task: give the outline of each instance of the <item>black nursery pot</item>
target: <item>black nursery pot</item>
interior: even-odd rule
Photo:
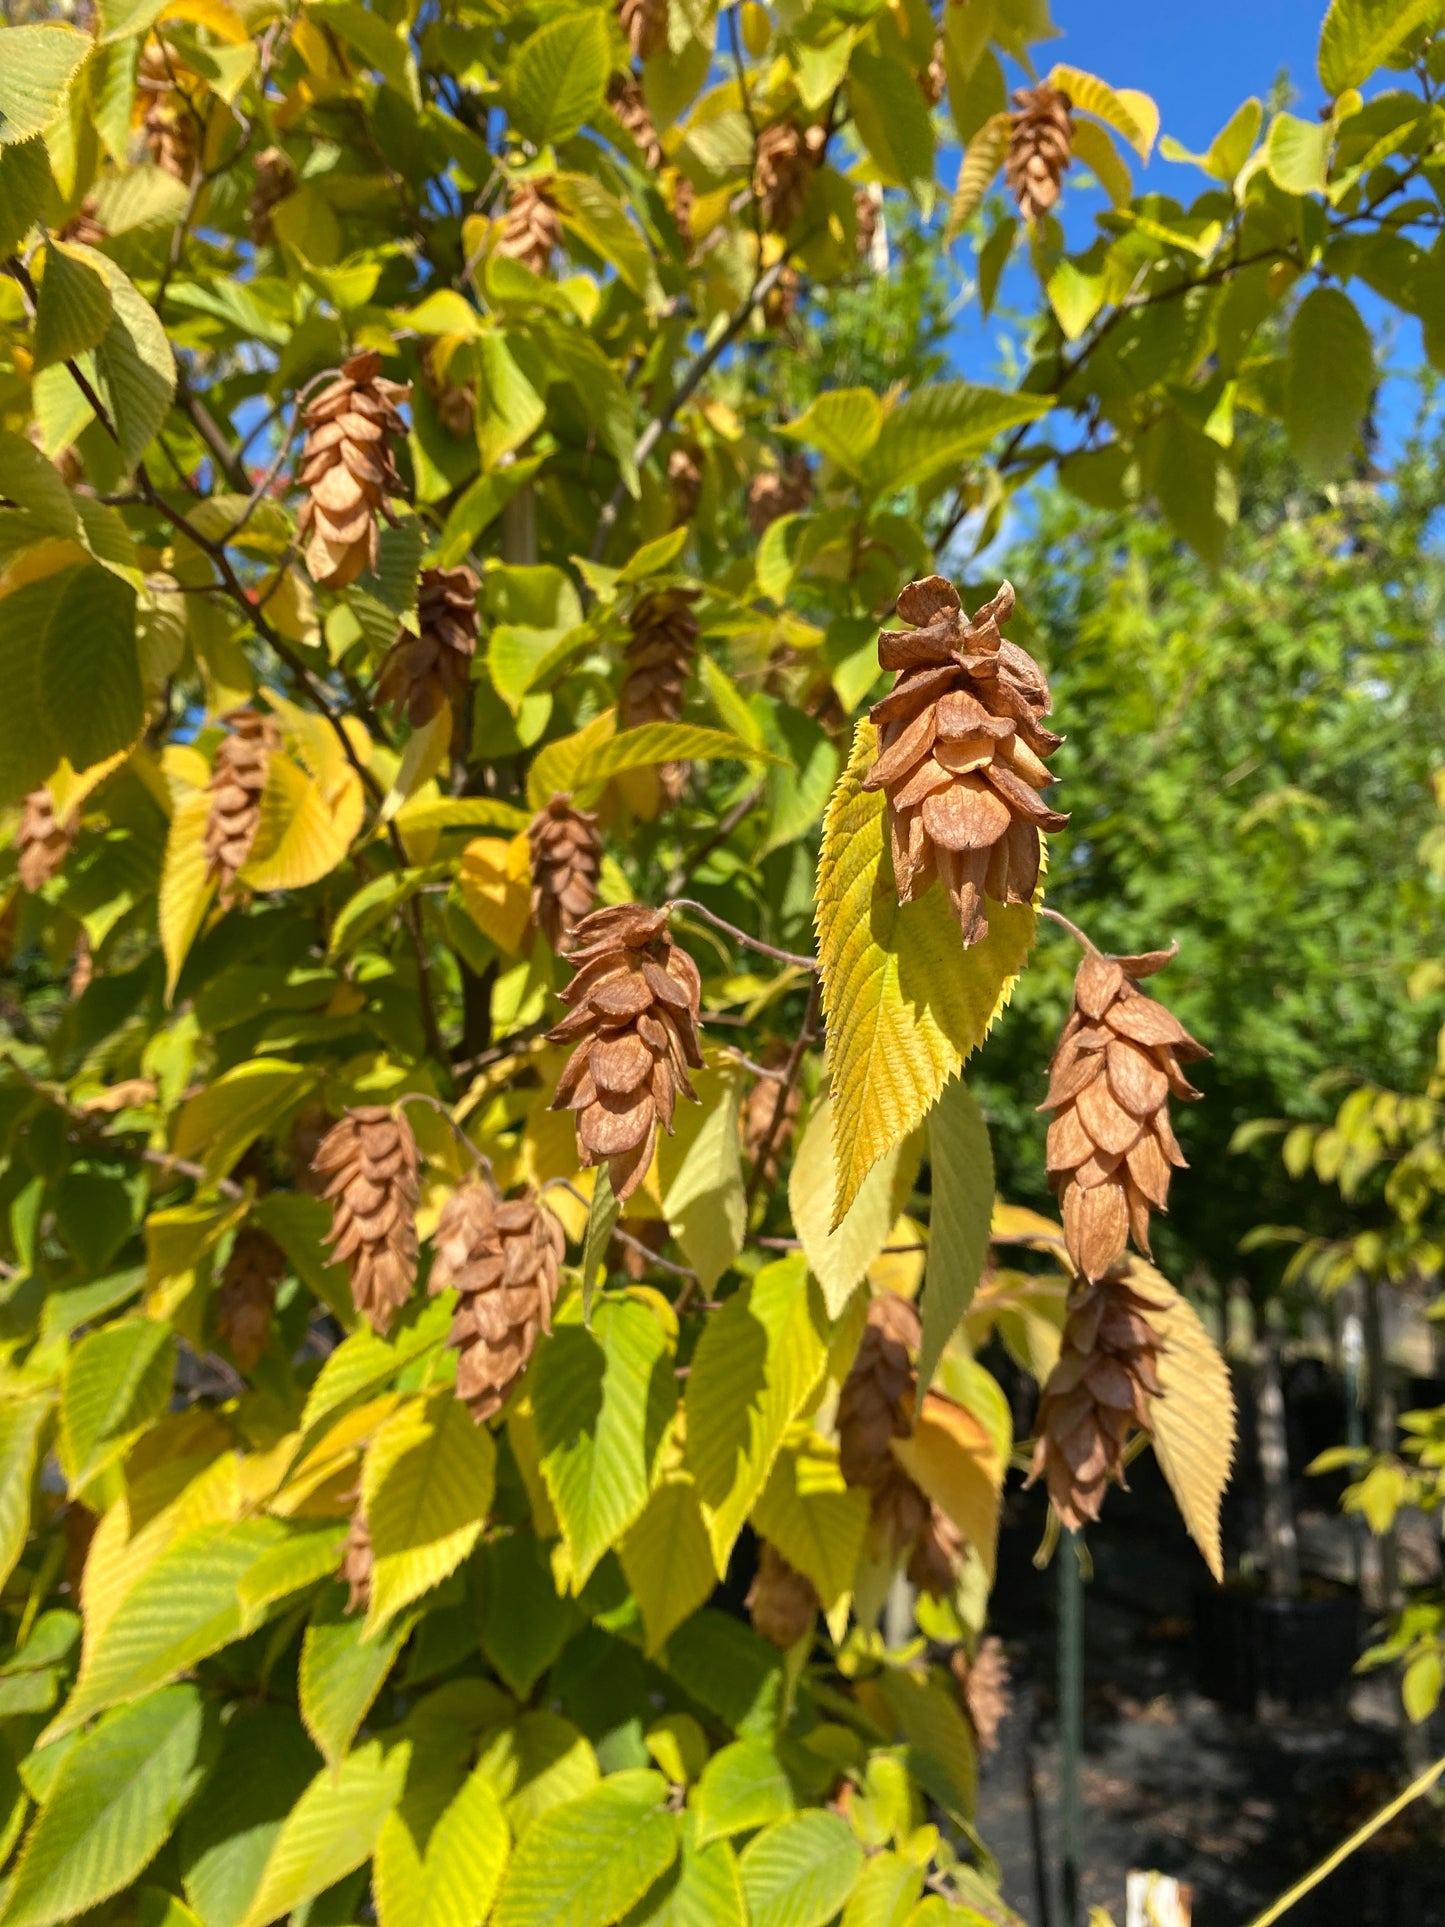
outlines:
[[[1352,1593],[1337,1592],[1293,1599],[1276,1598],[1237,1583],[1198,1593],[1195,1603],[1195,1680],[1201,1693],[1239,1711],[1253,1712],[1262,1698],[1300,1710],[1325,1705],[1343,1696],[1361,1645],[1362,1624],[1359,1601]]]

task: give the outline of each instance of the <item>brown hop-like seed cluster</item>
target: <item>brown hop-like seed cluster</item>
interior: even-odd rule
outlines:
[[[601,867],[602,845],[597,829],[597,813],[578,809],[567,795],[554,793],[545,807],[534,816],[528,828],[532,874],[531,919],[554,951],[560,952],[579,921],[593,909]]]
[[[855,247],[859,260],[871,262],[879,229],[882,210],[881,203],[868,188],[855,189],[854,199],[855,221]]]
[[[438,342],[432,340],[423,344],[420,362],[423,383],[438,419],[446,432],[457,440],[471,437],[475,420],[476,392],[472,383],[453,381],[450,371],[451,362],[443,369]]]
[[[194,84],[197,77],[179,67],[170,51],[153,40],[143,49],[136,78],[137,95],[147,101],[141,125],[145,145],[151,160],[162,170],[181,182],[189,182],[199,157],[201,128],[193,104],[175,83],[182,78]]]
[[[459,1298],[448,1341],[458,1354],[456,1390],[479,1425],[499,1411],[528,1366],[540,1333],[549,1334],[565,1244],[561,1223],[531,1195],[500,1202],[488,1185],[473,1181],[454,1193],[442,1210],[435,1237],[436,1256],[429,1285],[431,1295],[454,1286]]]
[[[800,512],[811,501],[813,490],[811,473],[805,458],[796,453],[785,458],[781,469],[763,469],[753,476],[749,483],[746,502],[747,519],[754,533],[761,535],[781,516]]]
[[[758,1567],[745,1601],[755,1632],[778,1648],[787,1651],[812,1630],[820,1604],[812,1582],[794,1568],[770,1541],[760,1541]]]
[[[825,128],[816,125],[803,129],[793,120],[783,120],[762,129],[757,138],[754,161],[753,186],[765,227],[776,233],[786,233],[801,214],[813,174],[821,161],[827,139]]]
[[[956,1647],[950,1660],[962,1707],[974,1730],[979,1749],[986,1753],[996,1750],[1000,1727],[1011,1711],[1010,1668],[1005,1647],[997,1635],[989,1634],[981,1640],[976,1655],[971,1657],[963,1646]]]
[[[943,96],[947,85],[947,80],[943,39],[936,42],[928,67],[919,76],[919,87],[929,108],[936,106]]]
[[[895,881],[901,902],[913,901],[940,876],[952,901],[966,948],[989,933],[985,898],[1001,904],[1031,901],[1041,865],[1040,831],[1062,828],[1069,818],[1045,805],[1040,793],[1053,779],[1043,760],[1064,740],[1042,727],[1051,705],[1047,682],[1033,657],[999,633],[1014,609],[1014,591],[1008,583],[968,621],[954,588],[938,575],[907,585],[896,609],[912,630],[880,632],[880,666],[899,673],[893,690],[870,710],[880,734],[879,756],[863,781],[865,789],[886,791]]]
[[[772,330],[782,330],[796,312],[802,294],[802,281],[797,269],[790,264],[785,267],[763,298],[762,313],[765,324]]]
[[[695,590],[670,589],[648,593],[634,608],[628,620],[632,636],[626,650],[623,681],[619,695],[619,717],[624,729],[655,722],[676,722],[682,713],[700,628],[691,606],[700,598]],[[686,764],[669,762],[658,767],[658,777],[665,800],[675,804],[686,785]]]
[[[87,194],[76,213],[60,230],[58,239],[95,247],[107,238],[108,231],[99,217],[99,203],[95,194]]]
[[[1013,96],[1014,109],[1005,164],[1005,183],[1026,222],[1034,223],[1051,209],[1059,198],[1062,176],[1071,163],[1073,132],[1070,97],[1044,82],[1035,87],[1017,89]]]
[[[274,239],[272,216],[276,207],[296,189],[296,175],[294,166],[284,149],[272,145],[261,152],[255,161],[255,180],[248,204],[248,224],[253,243],[258,246],[269,245]]]
[[[369,1530],[358,1501],[352,1516],[338,1575],[349,1588],[345,1611],[350,1614],[369,1609],[374,1556]]]
[[[388,498],[401,490],[390,442],[407,431],[398,406],[409,398],[410,387],[381,376],[381,354],[367,349],[344,362],[341,376],[305,407],[306,432],[297,484],[307,492],[297,522],[309,573],[320,586],[339,590],[355,581],[364,569],[375,569],[378,557],[378,513],[395,525]]]
[[[951,1519],[925,1494],[892,1454],[892,1440],[910,1435],[917,1380],[912,1359],[920,1341],[920,1322],[914,1305],[894,1292],[882,1291],[870,1301],[865,1328],[856,1357],[840,1393],[836,1417],[840,1468],[847,1485],[867,1488],[871,1494],[871,1536],[876,1554],[896,1557],[908,1551],[907,1576],[915,1585],[939,1597],[953,1592],[962,1556],[962,1538]]]
[[[687,1070],[703,1066],[698,1033],[701,983],[696,964],[668,936],[666,912],[633,903],[593,911],[577,924],[569,957],[576,974],[561,995],[570,1012],[549,1034],[550,1041],[576,1045],[559,1080],[552,1107],[576,1112],[578,1155],[584,1166],[607,1160],[613,1195],[624,1202],[643,1180],[651,1163],[659,1123],[670,1135],[677,1093],[697,1101]]]
[[[445,702],[458,717],[466,698],[478,633],[477,576],[469,566],[461,565],[448,569],[433,567],[421,571],[417,594],[418,634],[402,629],[383,663],[376,690],[377,701],[391,706],[416,729],[432,721]]]
[[[608,100],[614,114],[635,143],[648,170],[656,173],[663,167],[664,151],[639,81],[633,73],[617,73],[609,83]]]
[[[73,812],[63,819],[57,817],[50,789],[43,786],[26,795],[22,804],[21,817],[16,836],[18,880],[26,891],[35,893],[59,873],[76,840],[79,823],[78,815]]]
[[[618,0],[617,17],[629,44],[634,60],[644,61],[665,50],[668,44],[669,14],[669,0]]]
[[[525,180],[512,186],[502,230],[496,244],[496,254],[519,261],[539,277],[546,274],[552,255],[561,238],[560,218],[550,194],[550,182],[546,180]]]
[[[323,1242],[333,1245],[332,1261],[349,1266],[354,1303],[379,1335],[385,1336],[412,1288],[417,1268],[418,1250],[415,1216],[419,1192],[417,1146],[405,1117],[384,1105],[350,1108],[324,1138],[315,1156],[314,1169],[328,1179],[323,1194],[333,1205],[333,1223]]]
[[[1132,1429],[1151,1431],[1149,1400],[1162,1392],[1157,1375],[1158,1337],[1148,1317],[1149,1302],[1116,1273],[1096,1281],[1078,1278],[1071,1289],[1060,1357],[1045,1384],[1039,1405],[1036,1446],[1029,1484],[1042,1477],[1061,1523],[1071,1531],[1099,1518],[1108,1480],[1124,1486],[1125,1449]]]
[[[209,789],[210,802],[204,837],[208,879],[217,883],[222,904],[229,903],[235,894],[237,876],[250,855],[260,823],[261,807],[270,756],[279,748],[280,736],[273,719],[247,707],[228,712],[222,719],[228,730],[216,749]]]
[[[690,522],[698,507],[703,483],[703,470],[701,452],[694,444],[672,449],[668,459],[668,478],[672,494],[672,518],[674,527]]]
[[[1131,1230],[1138,1250],[1149,1256],[1149,1210],[1166,1210],[1171,1168],[1186,1165],[1169,1120],[1169,1095],[1191,1102],[1201,1095],[1185,1078],[1180,1065],[1209,1056],[1164,1006],[1137,988],[1137,980],[1164,967],[1173,951],[1126,957],[1087,954],[1076,976],[1073,1005],[1053,1060],[1049,1091],[1040,1109],[1055,1111],[1046,1139],[1050,1181],[1059,1195],[1068,1251],[1076,1271],[1087,1280],[1101,1279],[1123,1256]]]
[[[280,1245],[263,1229],[247,1226],[238,1232],[223,1273],[217,1304],[217,1327],[242,1372],[251,1372],[266,1349],[276,1298],[277,1287],[287,1270],[287,1262]]]

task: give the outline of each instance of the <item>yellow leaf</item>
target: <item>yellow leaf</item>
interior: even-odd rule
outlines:
[[[165,993],[166,1003],[170,1004],[182,966],[214,897],[214,881],[208,877],[205,834],[211,799],[205,790],[194,790],[179,801],[170,821],[158,898],[158,926],[167,969]]]
[[[185,20],[206,27],[219,38],[236,45],[246,45],[251,37],[249,28],[226,0],[168,0],[159,20]]]
[[[991,1217],[990,1236],[991,1242],[1020,1243],[1051,1256],[1066,1253],[1066,1246],[1062,1225],[1028,1208],[996,1200]]]
[[[971,1412],[936,1393],[928,1393],[909,1438],[892,1440],[892,1451],[911,1477],[948,1515],[978,1553],[991,1581],[995,1563],[1000,1497],[1004,1470],[985,1427]]]
[[[868,1267],[867,1276],[875,1291],[889,1290],[915,1301],[923,1281],[926,1253],[923,1231],[916,1221],[905,1213],[896,1220],[880,1253]]]
[[[429,722],[412,733],[406,745],[395,777],[382,805],[380,814],[382,823],[390,822],[407,802],[441,769],[449,754],[453,725],[451,705],[444,701]]]
[[[328,804],[359,781],[353,762],[347,754],[337,729],[323,716],[292,703],[276,690],[265,690],[268,705],[278,725],[288,752],[317,779]],[[340,726],[355,758],[365,767],[373,748],[364,727],[354,718],[345,718]]]
[[[366,1621],[366,1638],[372,1638],[396,1612],[446,1578],[474,1547],[492,1499],[495,1481],[495,1449],[486,1427],[475,1425],[468,1411],[449,1389],[404,1407],[385,1423],[368,1447],[362,1473],[362,1501],[374,1551],[371,1598]]]
[[[1133,185],[1129,169],[1119,154],[1108,131],[1096,122],[1081,119],[1074,126],[1073,150],[1075,157],[1093,172],[1115,207],[1127,204],[1132,197]]]
[[[1060,63],[1049,74],[1049,85],[1068,94],[1074,108],[1092,114],[1120,133],[1139,154],[1141,159],[1147,161],[1159,126],[1159,109],[1150,97],[1136,90],[1116,89],[1097,77],[1082,70]]]
[[[464,849],[457,878],[466,908],[478,928],[509,956],[519,953],[530,915],[530,847],[525,831],[506,842],[497,838],[477,838]]]
[[[837,1318],[885,1245],[894,1216],[893,1196],[895,1171],[901,1146],[895,1145],[870,1169],[841,1220],[833,1223],[833,1204],[840,1185],[834,1155],[835,1130],[831,1100],[823,1098],[814,1106],[795,1157],[788,1188],[790,1214],[810,1267],[821,1285],[830,1318]]]
[[[1228,1367],[1189,1302],[1152,1266],[1130,1255],[1126,1281],[1152,1304],[1146,1315],[1162,1341],[1157,1366],[1162,1395],[1149,1401],[1155,1452],[1191,1537],[1195,1540],[1216,1582],[1223,1578],[1219,1507],[1232,1470],[1236,1435],[1236,1411]]]
[[[324,780],[308,774],[286,754],[274,753],[269,757],[258,832],[250,856],[240,872],[240,883],[256,892],[302,888],[329,874],[344,859],[362,823],[365,805],[359,779],[347,768],[345,778],[328,799]]]
[[[47,782],[57,817],[63,818],[78,810],[87,798],[117,769],[127,760],[128,751],[121,751],[78,773],[64,758]]]
[[[839,1467],[837,1449],[808,1427],[795,1439],[787,1440],[752,1517],[755,1529],[813,1583],[825,1614],[832,1611],[851,1590],[868,1523],[871,1503],[866,1489],[846,1486]]]
[[[962,160],[948,219],[946,233],[948,239],[956,236],[978,210],[1005,157],[1011,129],[1011,116],[1007,112],[994,114],[987,120],[970,141]]]
[[[817,920],[839,1176],[832,1223],[840,1223],[874,1163],[922,1122],[945,1084],[987,1034],[1009,997],[1033,939],[1037,905],[989,906],[990,935],[966,951],[946,893],[937,882],[912,904],[899,906],[887,848],[884,796],[862,790],[862,778],[876,755],[876,730],[865,720],[856,729],[852,754],[827,808],[818,877]]]
[[[646,1656],[651,1657],[664,1645],[671,1632],[707,1600],[717,1582],[711,1544],[694,1480],[688,1472],[679,1469],[665,1475],[620,1546],[620,1561],[643,1618]]]

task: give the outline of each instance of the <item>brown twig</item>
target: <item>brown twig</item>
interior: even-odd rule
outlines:
[[[683,897],[672,897],[661,906],[667,913],[677,909],[690,910],[736,941],[779,962],[816,974],[820,968],[816,959],[787,951],[756,938],[725,920],[696,900]]]
[[[745,1222],[750,1222],[754,1205],[771,1152],[785,1115],[790,1095],[797,1082],[806,1050],[813,1040],[814,1028],[820,1004],[821,980],[816,975],[812,983],[808,1004],[799,1034],[784,1065],[768,1124],[758,1144],[745,1198]]]

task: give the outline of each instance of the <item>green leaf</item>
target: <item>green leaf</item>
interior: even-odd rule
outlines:
[[[74,1919],[133,1881],[155,1855],[208,1775],[217,1731],[196,1686],[178,1684],[112,1714],[69,1748],[25,1842],[9,1884],[3,1917],[7,1927],[43,1927]]]
[[[572,233],[585,246],[615,268],[623,282],[645,302],[657,292],[657,276],[645,239],[620,202],[588,174],[559,174],[553,177],[552,191],[564,229]],[[574,329],[553,327],[544,332],[554,354],[561,350],[562,365],[576,383],[579,370],[578,351],[583,355],[581,370],[591,365],[607,390],[622,402],[622,421],[630,438],[632,415],[620,378],[589,336]],[[630,491],[637,492],[630,439],[624,446],[620,437],[608,437],[615,455],[626,464]]]
[[[1179,413],[1167,414],[1149,435],[1147,448],[1154,492],[1163,511],[1179,535],[1208,562],[1217,566],[1223,558],[1229,531],[1237,516],[1237,497],[1233,475],[1216,443]]]
[[[73,27],[59,22],[4,28],[4,59],[0,63],[0,145],[18,144],[43,131],[59,116],[71,79],[90,50],[90,38]]]
[[[584,1236],[581,1264],[582,1313],[584,1324],[590,1325],[594,1293],[605,1277],[608,1248],[619,1217],[620,1208],[612,1190],[609,1167],[604,1163],[597,1167]]]
[[[498,1891],[510,1846],[510,1830],[495,1790],[485,1770],[480,1767],[470,1775],[433,1826],[417,1880],[409,1884],[406,1927],[470,1927],[486,1918]],[[388,1917],[383,1927],[395,1927]]]
[[[580,791],[603,783],[607,778],[628,770],[672,762],[726,760],[749,762],[779,760],[770,753],[725,731],[701,725],[656,722],[625,730],[586,750],[562,787]],[[548,753],[559,745],[552,745],[534,761],[528,780],[529,797],[546,786],[543,803],[557,785],[547,787]]]
[[[174,1357],[170,1327],[139,1317],[129,1317],[90,1332],[69,1354],[62,1382],[58,1455],[72,1494],[77,1493],[95,1476],[127,1451],[136,1438],[163,1411],[170,1396]]]
[[[994,1195],[994,1166],[988,1129],[975,1099],[960,1078],[947,1083],[928,1120],[932,1207],[922,1310],[922,1331],[917,1370],[920,1391],[928,1391],[946,1345],[969,1308],[987,1257]]]
[[[934,145],[931,115],[915,75],[899,61],[881,58],[858,47],[852,55],[848,99],[857,133],[885,185],[905,186],[925,208],[933,199]]]
[[[682,1821],[682,1847],[679,1859],[626,1917],[624,1927],[746,1927],[746,1912],[736,1857],[730,1845],[722,1839],[706,1846],[695,1845],[686,1815]]]
[[[25,1547],[29,1529],[31,1489],[40,1430],[54,1403],[48,1394],[39,1397],[11,1400],[0,1406],[0,1589],[7,1583]]]
[[[821,1927],[841,1908],[863,1869],[863,1851],[844,1819],[832,1812],[812,1811],[783,1818],[753,1839],[741,1855],[740,1872],[752,1927]]]
[[[1324,193],[1327,183],[1327,168],[1331,131],[1327,123],[1305,121],[1286,113],[1279,113],[1271,123],[1265,148],[1265,165],[1270,178],[1286,193],[1297,195]]]
[[[909,1771],[956,1822],[971,1825],[977,1793],[977,1758],[973,1731],[961,1710],[955,1693],[934,1674],[901,1667],[886,1667],[879,1676],[878,1686],[907,1742]]]
[[[166,418],[175,391],[175,366],[168,338],[155,312],[119,268],[105,257],[91,254],[92,262],[103,261],[115,313],[95,353],[96,383],[116,432],[121,455],[129,468],[142,458]]]
[[[1351,299],[1336,287],[1316,287],[1302,301],[1291,322],[1285,380],[1284,423],[1293,449],[1308,475],[1318,481],[1332,480],[1344,473],[1355,454],[1377,377],[1369,331]]]
[[[1332,0],[1321,29],[1317,69],[1326,94],[1333,97],[1363,85],[1414,32],[1438,13],[1438,0]]]
[[[698,1704],[713,1713],[741,1737],[769,1737],[776,1733],[783,1694],[783,1659],[779,1651],[731,1615],[707,1607],[689,1618],[669,1640],[664,1658],[666,1670]]]
[[[47,150],[43,136],[37,134],[28,139],[0,145],[0,257],[18,252],[30,230],[43,216],[52,186]]]
[[[579,1592],[601,1559],[641,1513],[658,1473],[660,1451],[674,1415],[677,1394],[672,1362],[672,1342],[648,1306],[632,1297],[605,1297],[596,1307],[591,1332],[580,1325],[580,1304],[564,1306],[551,1339],[542,1341],[531,1368],[530,1380],[544,1477],[571,1558],[573,1588]]]
[[[645,1631],[645,1655],[650,1658],[664,1645],[674,1630],[704,1603],[718,1583],[710,1539],[694,1480],[686,1472],[674,1471],[664,1476],[620,1546],[620,1560],[627,1580],[637,1600]]]
[[[1416,1656],[1405,1669],[1401,1685],[1401,1697],[1407,1715],[1412,1722],[1418,1724],[1429,1718],[1439,1702],[1445,1677],[1445,1660],[1439,1650],[1429,1650]]]
[[[843,1914],[841,1927],[905,1927],[912,1919],[913,1904],[921,1894],[924,1868],[895,1852],[881,1852],[869,1860]],[[953,1911],[945,1908],[946,1916]]]
[[[735,1068],[702,1071],[695,1080],[700,1105],[680,1107],[675,1120],[675,1135],[661,1137],[658,1150],[663,1215],[699,1279],[704,1296],[711,1296],[714,1286],[731,1265],[744,1244],[746,1214],[738,1120],[741,1080]]]
[[[591,1746],[572,1723],[550,1710],[524,1712],[515,1722],[499,1729],[484,1744],[478,1764],[497,1793],[513,1831],[519,1837],[544,1814],[591,1791],[599,1782],[599,1768]]]
[[[1048,397],[992,390],[962,382],[938,382],[907,397],[886,413],[875,444],[863,466],[863,481],[875,494],[920,484],[940,472],[986,451],[999,434],[1046,415],[1051,405]]]
[[[1159,118],[1157,107],[1148,96],[1129,90],[1117,90],[1094,75],[1059,63],[1049,75],[1050,85],[1068,94],[1074,108],[1096,116],[1120,134],[1134,147],[1143,161],[1148,161]]]
[[[258,1890],[244,1916],[240,1927],[263,1927],[307,1903],[370,1858],[384,1820],[401,1795],[410,1753],[409,1745],[401,1742],[384,1753],[381,1741],[373,1740],[317,1774],[286,1818],[272,1846]]]
[[[763,1268],[708,1317],[691,1364],[686,1393],[686,1455],[696,1482],[718,1575],[725,1573],[732,1546],[769,1476],[785,1432],[816,1386],[826,1362],[826,1326],[820,1298],[811,1291],[803,1254],[791,1254]]]
[[[841,1181],[835,1157],[835,1126],[832,1102],[825,1097],[815,1104],[794,1159],[788,1187],[789,1209],[810,1267],[820,1283],[829,1316],[836,1319],[882,1249],[896,1217],[893,1194],[901,1144],[894,1145],[871,1167],[843,1216],[834,1224],[833,1212]]]
[[[517,361],[508,337],[498,330],[484,334],[476,348],[481,366],[483,406],[478,425],[478,440],[485,466],[494,466],[502,456],[518,448],[546,418],[546,404]]]
[[[368,1325],[358,1325],[326,1359],[310,1391],[301,1421],[305,1444],[312,1444],[328,1418],[386,1384],[401,1367],[442,1345],[452,1320],[452,1306],[444,1295],[428,1299],[412,1320],[397,1326],[385,1340],[374,1333]]]
[[[751,1832],[793,1813],[796,1803],[792,1784],[770,1741],[752,1736],[725,1746],[710,1759],[702,1774],[692,1800],[699,1846],[742,1832]]]
[[[532,1532],[515,1531],[487,1542],[480,1555],[482,1648],[494,1669],[519,1700],[525,1700],[582,1621],[576,1606],[557,1592],[552,1572]]]
[[[205,1800],[194,1805],[183,1818],[178,1839],[180,1868],[186,1899],[205,1927],[238,1927],[259,1885],[267,1858],[285,1818],[316,1772],[317,1759],[291,1708],[260,1703],[239,1705],[225,1732],[220,1756]]]
[[[804,413],[779,431],[784,435],[818,449],[848,475],[860,476],[864,461],[877,440],[883,419],[883,409],[877,397],[867,388],[826,390],[815,398]]]
[[[246,1061],[223,1073],[184,1105],[177,1124],[174,1145],[177,1155],[190,1158],[200,1153],[208,1179],[223,1177],[254,1142],[303,1097],[315,1081],[312,1069],[281,1058],[262,1057]]]
[[[523,42],[507,73],[507,89],[515,126],[536,145],[559,144],[577,132],[601,105],[611,60],[605,19],[597,9],[586,9],[563,15],[538,28]]]
[[[671,1865],[678,1852],[678,1821],[664,1808],[668,1785],[660,1774],[645,1769],[614,1774],[591,1792],[542,1816],[522,1839],[507,1871],[492,1927],[611,1927]]]
[[[88,250],[73,248],[52,240],[45,247],[35,330],[35,366],[37,370],[69,360],[97,346],[104,339],[115,309],[107,277],[91,262]]]
[[[70,1699],[44,1735],[47,1744],[75,1729],[100,1710],[151,1691],[236,1639],[243,1631],[243,1611],[239,1588],[259,1559],[290,1536],[282,1520],[257,1518],[208,1524],[181,1536],[136,1580],[96,1639],[87,1639],[80,1672]]]
[[[131,747],[144,724],[144,698],[135,640],[136,592],[99,563],[83,563],[29,583],[0,598],[0,778],[0,800],[15,800],[44,781],[64,757],[79,771]]]
[[[809,1429],[798,1441],[785,1444],[752,1517],[755,1529],[812,1583],[827,1614],[851,1591],[864,1544],[870,1512],[870,1496],[863,1488],[847,1486],[842,1476],[836,1448]]]
[[[476,1544],[495,1489],[495,1450],[489,1430],[474,1423],[466,1406],[449,1390],[442,1390],[424,1402],[410,1403],[386,1422],[367,1448],[360,1489],[374,1554],[367,1632],[369,1637],[397,1612],[449,1575]]]
[[[326,4],[315,6],[316,16],[355,48],[372,67],[419,112],[422,105],[419,77],[406,32],[358,0],[326,0]]]
[[[346,1613],[347,1588],[339,1583],[327,1589],[315,1602],[303,1640],[299,1676],[299,1707],[306,1731],[325,1759],[334,1766],[344,1757],[415,1624],[415,1616],[403,1614],[395,1617],[377,1638],[367,1638],[363,1615]]]

